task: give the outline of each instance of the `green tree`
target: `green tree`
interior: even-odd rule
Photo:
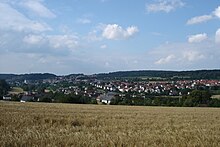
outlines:
[[[195,90],[191,92],[189,96],[190,97],[192,98],[193,102],[200,104],[207,104],[211,99],[211,95],[209,91],[197,90]]]
[[[117,95],[118,96],[116,96],[112,99],[110,104],[112,105],[116,105],[120,104],[123,100],[123,98]]]
[[[52,102],[53,97],[54,99],[54,95],[51,91],[50,93],[47,93],[40,97],[39,100],[41,102]]]
[[[211,95],[209,91],[201,90],[193,90],[189,95],[183,98],[184,99],[186,100],[183,102],[183,106],[194,106],[207,105],[207,107],[210,102],[211,100]]]
[[[0,99],[2,99],[3,95],[6,95],[10,89],[10,87],[5,80],[0,80]]]
[[[220,100],[218,99],[212,99],[209,104],[210,107],[220,107]]]

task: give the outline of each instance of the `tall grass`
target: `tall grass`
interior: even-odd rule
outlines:
[[[143,107],[121,106],[80,105],[58,104],[23,103],[22,103],[0,102],[0,111],[1,115],[0,120],[0,146],[72,146],[76,147],[87,146],[166,146],[220,146],[220,109],[208,108],[179,108],[157,107]]]

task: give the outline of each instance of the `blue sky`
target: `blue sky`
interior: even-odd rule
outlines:
[[[21,73],[48,72],[58,74],[81,73],[89,74],[96,73],[124,70],[183,70],[206,69],[220,69],[220,4],[219,0],[148,0],[77,0],[67,0],[63,1],[59,0],[0,0],[0,73]]]

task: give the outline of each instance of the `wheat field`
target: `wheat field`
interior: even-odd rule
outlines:
[[[163,107],[143,107],[121,106],[89,105],[61,104],[27,103],[0,102],[0,110],[1,114],[0,121],[0,146],[22,146],[26,147],[33,146],[72,146],[76,147],[87,146],[96,146],[101,147],[110,146],[135,146],[139,147],[146,146],[164,146],[170,147],[174,146],[178,147],[185,146],[193,147],[202,146],[206,147],[220,146],[220,109],[212,108],[185,108]]]

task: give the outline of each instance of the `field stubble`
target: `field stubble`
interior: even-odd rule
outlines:
[[[0,102],[0,110],[1,114],[0,121],[0,146],[72,146],[76,147],[81,146],[179,146],[220,146],[220,109],[208,108],[184,108],[162,107],[144,107],[91,105],[56,104],[26,103],[22,103]]]

